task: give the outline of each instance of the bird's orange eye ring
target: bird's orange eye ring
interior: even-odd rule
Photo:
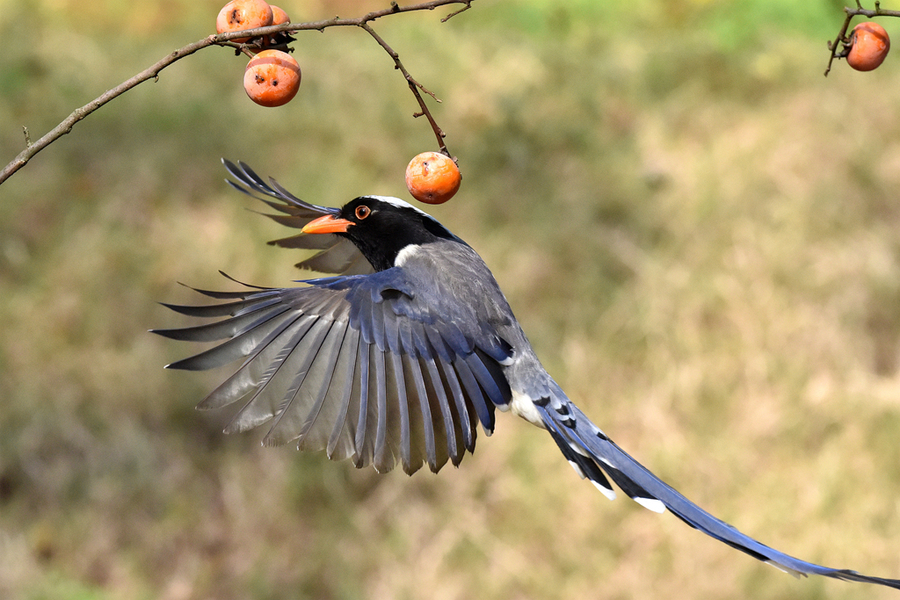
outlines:
[[[361,220],[367,218],[371,214],[371,210],[368,206],[360,205],[355,210],[355,216]]]

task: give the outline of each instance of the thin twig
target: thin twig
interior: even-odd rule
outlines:
[[[421,113],[415,113],[414,116],[425,116],[429,122],[433,130],[441,152],[451,157],[444,141],[445,134],[436,122],[419,91],[420,89],[431,96],[436,102],[441,102],[434,93],[428,90],[412,77],[399,59],[398,53],[393,50],[385,41],[367,22],[360,23],[360,27],[367,31],[391,57],[394,61],[396,69],[400,70],[407,82],[421,109]]]
[[[831,52],[824,76],[828,76],[835,58],[840,58],[844,56],[845,52],[845,46],[848,41],[846,37],[846,33],[850,23],[854,15],[850,14],[850,9],[845,8],[846,16],[843,24],[835,40],[828,42],[828,47]]]
[[[870,18],[879,16],[894,17],[900,17],[900,11],[882,9],[879,1],[874,3],[875,9],[866,9],[861,6],[860,0],[856,0],[856,8],[845,7],[844,11],[846,15],[844,22],[837,36],[833,42],[829,41],[827,45],[831,53],[827,65],[824,75],[827,76],[831,69],[833,61],[837,58],[845,58],[847,50],[846,47],[850,42],[846,34],[852,19],[856,16],[863,16]]]
[[[94,100],[74,111],[53,129],[33,143],[26,139],[26,148],[0,171],[0,184],[28,163],[36,154],[61,137],[71,131],[74,125],[105,104],[136,86],[150,79],[157,80],[160,72],[173,63],[202,49],[212,46],[228,46],[243,52],[248,44],[235,43],[234,39],[248,37],[252,39],[271,36],[278,33],[288,33],[310,30],[322,31],[330,27],[368,26],[370,22],[393,14],[429,10],[452,4],[465,4],[467,9],[473,0],[431,0],[401,7],[394,1],[389,8],[370,12],[358,18],[334,18],[321,21],[263,27],[244,31],[212,35],[174,51],[148,68],[106,92]],[[389,53],[407,80],[425,114],[439,138],[442,151],[447,152],[442,140],[443,133],[436,124],[425,106],[417,87],[435,97],[411,78],[393,51],[368,27],[369,31]]]
[[[471,0],[465,2],[465,6],[447,15],[441,19],[441,22],[444,23],[450,19],[467,10],[471,8]]]

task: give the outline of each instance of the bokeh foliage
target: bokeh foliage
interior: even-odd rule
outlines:
[[[476,1],[473,9],[442,26],[436,13],[402,15],[375,23],[414,75],[444,101],[433,109],[464,172],[463,189],[453,201],[429,211],[481,252],[493,269],[542,359],[579,405],[621,445],[702,506],[773,546],[817,562],[900,578],[900,201],[900,69],[890,57],[879,71],[861,75],[840,64],[825,80],[826,44],[843,19],[839,2],[802,0]],[[797,581],[624,499],[612,504],[574,476],[545,434],[509,417],[459,469],[432,476],[379,475],[287,449],[260,448],[260,435],[221,436],[228,414],[194,412],[192,406],[223,376],[165,372],[160,367],[192,350],[147,334],[146,329],[183,323],[155,302],[194,299],[177,281],[208,288],[228,286],[216,269],[257,284],[281,285],[302,276],[291,267],[300,257],[264,244],[285,231],[246,210],[259,208],[225,186],[219,157],[245,160],[310,201],[336,205],[364,192],[406,196],[402,174],[409,157],[434,145],[427,123],[410,118],[416,104],[385,53],[361,30],[300,33],[295,49],[305,77],[298,98],[281,110],[255,107],[239,86],[245,60],[219,47],[201,51],[85,119],[0,188],[0,597],[19,599],[206,598],[647,598],[888,598],[888,590],[815,579]],[[36,138],[81,105],[165,55],[210,33],[219,2],[183,0],[161,3],[0,0],[4,50],[0,65],[0,145],[9,161],[22,145],[22,124]],[[284,1],[295,21],[362,14],[386,2]]]

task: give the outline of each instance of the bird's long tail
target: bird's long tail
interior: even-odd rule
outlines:
[[[829,568],[798,559],[765,545],[741,532],[731,525],[715,517],[692,502],[652,473],[612,441],[558,390],[558,394],[535,402],[544,424],[564,455],[580,475],[588,479],[610,498],[616,497],[609,478],[627,495],[649,509],[660,512],[668,509],[687,524],[728,545],[796,576],[817,575],[850,581],[871,583],[900,589],[900,580],[868,576],[852,570]]]

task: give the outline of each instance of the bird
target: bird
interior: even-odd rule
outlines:
[[[817,565],[767,546],[700,508],[628,454],[578,408],[541,364],[491,271],[475,250],[432,217],[401,199],[374,195],[357,197],[339,208],[314,205],[297,198],[272,178],[265,180],[248,165],[223,159],[231,187],[267,204],[274,212],[263,215],[301,232],[269,243],[280,247],[316,251],[295,266],[330,276],[296,281],[294,288],[263,287],[242,283],[239,291],[193,290],[216,302],[197,305],[162,305],[189,317],[215,320],[188,327],[150,330],[164,337],[183,341],[219,343],[202,352],[167,365],[167,369],[206,370],[242,360],[238,369],[199,403],[198,409],[216,409],[242,402],[225,433],[242,432],[268,424],[263,445],[296,444],[299,450],[323,450],[331,460],[350,459],[357,468],[372,466],[381,473],[399,465],[410,476],[425,465],[436,474],[448,461],[458,467],[467,452],[474,453],[478,425],[488,437],[494,430],[496,412],[509,412],[546,431],[575,472],[612,500],[617,496],[614,487],[652,512],[671,512],[688,525],[740,551],[798,577],[815,575],[900,589],[900,581]]]

